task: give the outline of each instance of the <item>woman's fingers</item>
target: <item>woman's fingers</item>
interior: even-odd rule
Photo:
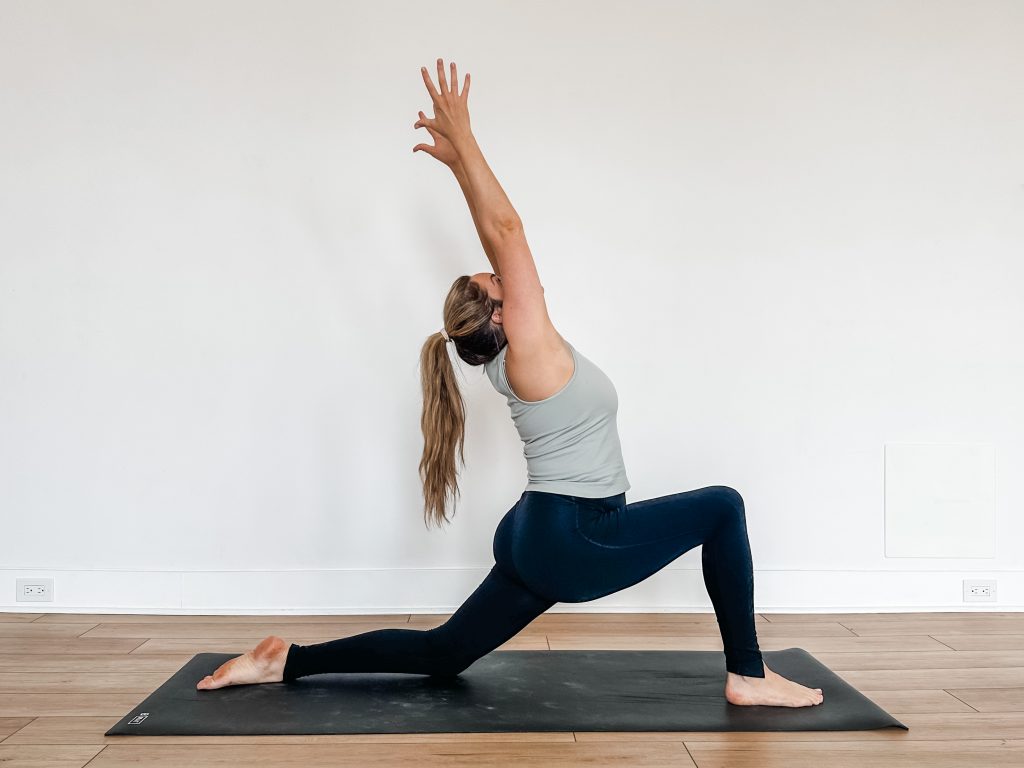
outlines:
[[[414,128],[418,128],[422,127],[426,129],[435,140],[435,142],[439,134],[434,126],[435,121],[426,117],[424,113],[422,111],[418,112],[420,119],[414,124]]]
[[[433,80],[425,67],[421,67],[421,72],[434,106],[434,117],[430,120],[421,114],[421,119],[413,127],[427,126],[433,135],[435,131],[449,141],[469,131],[469,121],[467,103],[470,84],[470,74],[466,74],[464,87],[460,95],[458,85],[458,71],[455,63],[450,61],[451,83],[446,78],[443,59],[439,58],[437,62],[438,80],[440,84],[440,92],[435,88]]]
[[[437,63],[439,90],[443,93],[449,92],[449,88],[445,76],[443,63],[443,59],[438,58]]]
[[[438,83],[438,88],[435,87],[431,78],[427,72],[426,67],[421,67],[421,73],[427,86],[430,95],[435,99],[439,98],[441,94],[450,94],[464,97],[465,89],[468,88],[469,78],[467,73],[466,80],[462,94],[459,93],[457,67],[455,62],[450,62],[451,76],[451,85],[446,77],[443,64],[443,58],[437,59]]]
[[[421,67],[421,73],[430,95],[432,99],[435,103],[439,100],[440,96],[435,87],[427,71],[426,67]]]
[[[434,88],[434,82],[427,73],[427,67],[421,67],[420,71],[431,97],[435,102],[440,98],[441,94],[458,96],[464,100],[469,89],[469,73],[466,73],[466,80],[461,93],[459,93],[459,69],[454,61],[451,62],[452,72],[452,81],[451,86],[444,75],[444,58],[437,58],[437,79],[438,87]]]
[[[414,128],[424,127],[433,139],[436,143],[447,140],[432,126],[432,121],[426,119],[422,111],[419,114],[421,119],[414,124]]]

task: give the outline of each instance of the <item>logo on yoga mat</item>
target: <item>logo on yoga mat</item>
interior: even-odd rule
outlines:
[[[148,717],[149,713],[141,713],[141,714],[132,719],[128,724],[131,725],[136,725],[140,724]]]

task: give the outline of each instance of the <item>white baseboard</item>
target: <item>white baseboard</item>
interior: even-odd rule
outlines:
[[[65,612],[71,613],[232,614],[337,614],[452,613],[488,573],[489,567],[254,571],[139,571],[0,569],[0,611],[28,613]],[[838,571],[755,570],[755,612],[821,612],[1024,611],[1024,571]],[[552,612],[713,612],[700,568],[666,568],[638,585],[588,603],[557,603]],[[48,577],[54,579],[54,602],[21,602],[16,600],[16,578]],[[996,602],[962,602],[962,579],[998,579]]]

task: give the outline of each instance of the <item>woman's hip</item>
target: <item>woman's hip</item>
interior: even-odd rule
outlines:
[[[625,505],[624,494],[598,499],[527,490],[497,525],[493,547],[496,564],[506,575],[516,578],[537,594],[559,602],[580,602],[602,596],[639,582],[711,537],[727,515],[735,515],[734,494],[717,487],[685,492]]]
[[[586,598],[576,597],[593,574],[599,571],[606,556],[605,550],[587,537],[586,531],[591,525],[590,521],[598,517],[610,517],[624,505],[624,494],[604,499],[592,499],[548,492],[527,491],[498,524],[493,541],[493,550],[496,564],[507,575],[519,580],[536,593],[549,599],[564,602],[576,602]]]

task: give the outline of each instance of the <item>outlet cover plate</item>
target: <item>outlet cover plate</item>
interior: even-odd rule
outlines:
[[[997,602],[996,579],[965,579],[963,582],[963,602]],[[971,589],[978,587],[988,587],[990,594],[973,594]]]
[[[54,584],[52,578],[20,578],[16,580],[16,602],[52,602],[54,599]]]

